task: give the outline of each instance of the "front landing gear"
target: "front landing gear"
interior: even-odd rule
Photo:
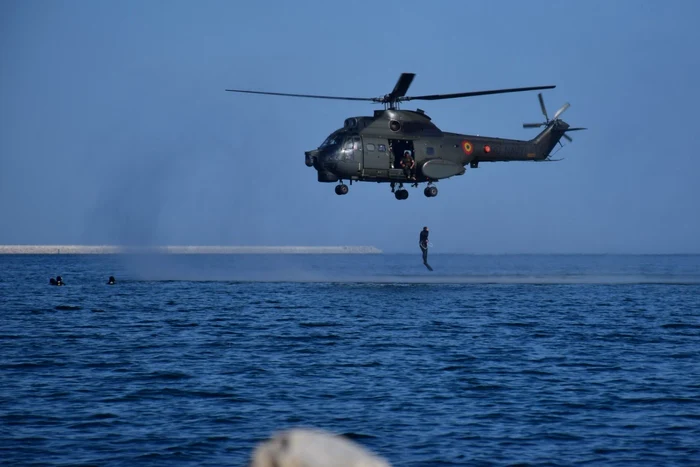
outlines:
[[[349,189],[349,187],[341,182],[341,184],[337,185],[335,188],[335,193],[338,195],[344,195],[348,193]]]
[[[409,194],[409,192],[405,189],[402,188],[402,189],[397,190],[395,193],[395,198],[398,200],[404,200],[408,198]]]
[[[397,200],[403,200],[407,199],[409,194],[407,190],[403,188],[403,184],[399,182],[399,188],[395,190],[395,182],[391,182],[391,185],[390,183],[392,193],[394,193]]]

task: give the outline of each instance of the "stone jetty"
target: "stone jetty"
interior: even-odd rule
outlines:
[[[0,245],[0,254],[145,254],[277,254],[379,254],[383,252],[372,246],[142,246],[86,245]]]

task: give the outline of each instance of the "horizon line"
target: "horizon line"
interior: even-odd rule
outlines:
[[[145,245],[141,246],[129,245],[110,245],[106,244],[96,245],[60,244],[8,244],[0,246],[0,255],[5,254],[121,254],[133,252],[154,252],[176,254],[235,254],[239,253],[319,254],[412,254],[412,250],[394,250],[384,251],[374,246],[358,245],[317,246],[261,245],[257,246],[235,245]],[[513,256],[535,256],[539,255],[580,256],[584,255],[598,256],[699,256],[700,252],[538,252],[470,252],[448,251],[438,252],[432,251],[431,255]]]

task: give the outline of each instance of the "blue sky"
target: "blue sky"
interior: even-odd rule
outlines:
[[[262,245],[373,245],[388,251],[415,251],[420,227],[430,225],[434,252],[501,253],[700,253],[700,146],[697,113],[700,102],[699,3],[692,1],[626,1],[548,2],[497,1],[235,2],[210,0],[205,2],[16,1],[0,3],[0,238],[0,244],[93,244],[116,243]],[[354,183],[347,196],[335,196],[332,184],[317,183],[315,171],[304,165],[304,151],[315,148],[349,116],[369,115],[378,107],[370,103],[244,95],[223,92],[232,88],[374,97],[390,91],[401,72],[417,73],[409,95],[553,84],[558,88],[543,92],[550,115],[566,101],[572,105],[562,117],[572,125],[589,127],[558,153],[561,163],[486,163],[460,177],[439,182],[440,195],[429,199],[415,188],[407,201],[396,201],[386,184]],[[445,101],[408,103],[403,108],[421,107],[445,130],[529,140],[535,133],[520,124],[541,119],[536,92]]]

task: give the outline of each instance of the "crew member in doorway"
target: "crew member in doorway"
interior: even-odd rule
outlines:
[[[424,264],[427,264],[428,250],[428,244],[429,230],[426,225],[420,233],[419,245],[422,251],[423,260]]]
[[[409,179],[415,180],[415,176],[413,174],[413,170],[415,166],[415,163],[411,155],[410,151],[406,150],[404,154],[403,158],[401,162],[401,165],[404,171],[406,178]]]

